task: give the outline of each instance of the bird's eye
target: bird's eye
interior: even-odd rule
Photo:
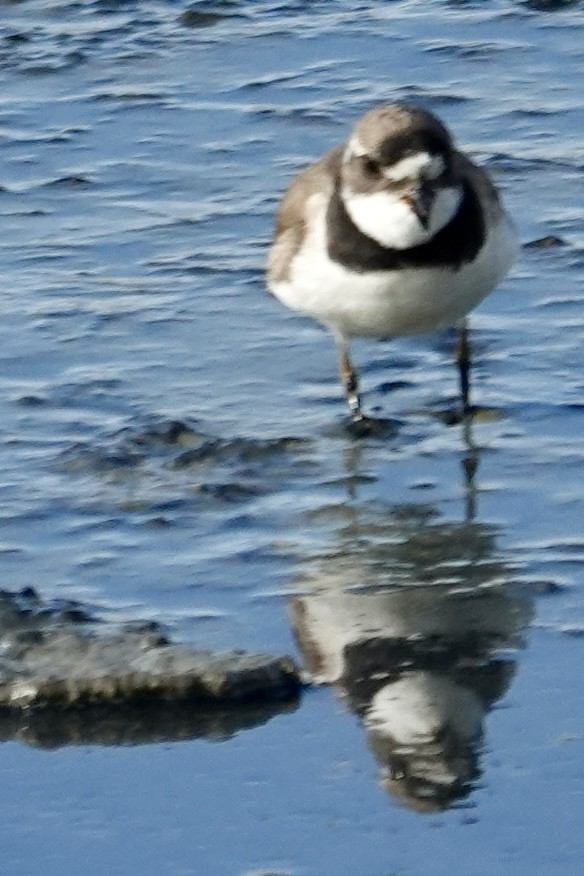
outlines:
[[[368,156],[364,156],[363,161],[363,168],[366,174],[370,176],[378,176],[380,172],[380,166],[378,162]]]

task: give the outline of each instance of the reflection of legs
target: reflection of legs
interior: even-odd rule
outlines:
[[[469,397],[470,387],[470,371],[471,365],[469,335],[466,320],[462,320],[458,327],[458,341],[456,353],[456,357],[459,373],[463,416],[467,416],[471,410]]]
[[[476,492],[475,477],[478,466],[478,449],[473,441],[472,432],[472,411],[470,403],[470,382],[471,354],[468,327],[465,319],[458,326],[458,341],[456,353],[456,357],[459,373],[461,394],[464,437],[466,450],[462,463],[466,483],[467,497],[467,519],[472,520],[475,515],[475,508]]]
[[[347,400],[353,421],[357,422],[363,419],[363,415],[360,404],[358,375],[352,364],[350,359],[346,342],[343,340],[339,340],[340,364],[340,374],[345,390]]]
[[[472,418],[466,415],[463,420],[463,434],[465,446],[465,451],[461,461],[462,468],[465,482],[466,504],[466,520],[469,521],[474,519],[476,511],[476,501],[477,489],[475,477],[478,469],[479,459],[479,449],[474,442],[472,432]]]

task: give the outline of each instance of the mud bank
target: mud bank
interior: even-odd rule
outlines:
[[[132,743],[206,735],[228,735],[241,727],[255,725],[296,701],[300,688],[299,672],[291,659],[264,654],[252,654],[241,651],[214,653],[173,643],[156,624],[128,624],[112,632],[79,603],[46,604],[31,587],[17,593],[0,593],[0,739],[19,737],[36,744],[53,745],[71,742]]]

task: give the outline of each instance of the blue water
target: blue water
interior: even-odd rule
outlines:
[[[584,239],[582,222],[584,21],[579,1],[546,11],[518,2],[181,2],[120,3],[24,0],[0,5],[0,297],[0,551],[3,589],[34,586],[45,599],[79,599],[105,620],[156,619],[177,639],[209,646],[293,653],[323,684],[309,689],[297,709],[229,738],[131,747],[72,746],[46,751],[13,738],[2,745],[0,870],[17,876],[66,873],[351,876],[578,874],[581,870],[583,739],[582,635],[584,366],[582,362]],[[396,420],[392,434],[357,441],[347,433],[332,341],[320,328],[287,312],[265,294],[262,271],[277,199],[296,169],[344,138],[354,119],[376,101],[415,99],[441,115],[463,146],[492,171],[526,243],[553,236],[556,245],[526,248],[514,272],[473,315],[474,400],[483,410],[471,433],[479,468],[469,487],[461,464],[469,451],[462,430],[443,418],[457,399],[449,336],[355,346],[368,409]],[[392,624],[414,638],[435,622],[452,637],[461,618],[481,638],[477,654],[448,653],[437,671],[432,653],[412,656],[412,678],[447,677],[465,703],[470,689],[480,725],[466,787],[451,804],[423,812],[389,784],[367,715],[374,691],[360,684],[355,666],[368,665],[369,679],[398,671],[395,654],[371,669]],[[449,593],[472,590],[471,620]],[[424,595],[395,605],[395,587]]]

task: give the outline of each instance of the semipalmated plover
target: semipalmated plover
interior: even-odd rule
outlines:
[[[347,142],[330,151],[298,175],[283,197],[279,210],[275,238],[268,257],[267,280],[270,291],[288,307],[314,318],[331,330],[340,350],[340,372],[353,420],[362,420],[357,373],[349,358],[349,339],[356,337],[383,339],[424,333],[451,326],[459,327],[458,361],[464,411],[469,409],[468,375],[469,357],[465,317],[503,278],[517,255],[517,240],[514,227],[487,172],[458,151],[447,128],[431,113],[414,105],[386,104],[367,112],[357,123]]]

